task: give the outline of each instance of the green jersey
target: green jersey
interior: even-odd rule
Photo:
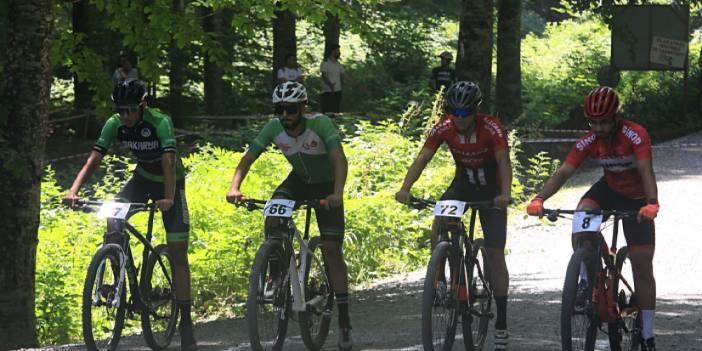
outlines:
[[[162,154],[167,153],[176,153],[176,179],[182,179],[184,175],[184,168],[177,152],[173,127],[170,117],[154,109],[144,109],[142,120],[133,127],[128,127],[123,124],[118,114],[114,114],[107,120],[93,149],[104,155],[112,144],[116,141],[120,142],[133,153],[137,160],[136,172],[150,180],[163,182],[163,170],[161,164]]]
[[[328,153],[332,150],[341,148],[341,142],[339,133],[330,118],[324,115],[317,114],[313,116],[304,117],[305,129],[301,135],[294,137],[287,134],[282,124],[278,118],[273,119],[267,123],[259,134],[251,144],[248,152],[257,157],[266,149],[271,142],[282,152],[293,167],[293,172],[302,180],[308,184],[330,182],[334,182],[334,167]]]

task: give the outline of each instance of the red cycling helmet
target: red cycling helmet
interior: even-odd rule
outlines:
[[[619,100],[614,90],[611,87],[603,86],[591,90],[586,96],[584,100],[584,112],[586,117],[592,119],[614,118],[620,106]]]

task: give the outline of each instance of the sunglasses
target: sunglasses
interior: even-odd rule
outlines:
[[[284,114],[282,113],[284,112],[288,115],[293,115],[299,113],[299,109],[298,105],[275,105],[275,114],[280,115]]]
[[[455,108],[451,110],[451,114],[456,117],[461,118],[466,118],[472,115],[473,111],[474,113],[474,108]]]

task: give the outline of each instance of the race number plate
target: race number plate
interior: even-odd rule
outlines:
[[[444,201],[439,201],[436,203],[433,214],[436,216],[454,217],[458,218],[462,217],[465,209],[465,202],[453,200],[446,200]]]
[[[97,214],[97,218],[103,218],[126,219],[130,207],[130,203],[105,202],[100,208]]]
[[[264,216],[287,217],[291,217],[295,203],[295,200],[277,199],[271,199],[265,204],[264,211]]]
[[[573,233],[576,233],[586,231],[599,231],[603,219],[602,215],[586,214],[586,212],[579,211],[574,213],[572,222],[573,228]]]

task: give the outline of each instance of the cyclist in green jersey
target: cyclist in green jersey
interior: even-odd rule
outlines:
[[[274,192],[273,198],[281,198],[299,201],[303,200],[326,199],[328,205],[324,208],[317,209],[316,214],[325,260],[329,267],[330,275],[339,311],[339,349],[350,350],[352,346],[350,319],[348,309],[348,275],[342,249],[345,224],[343,206],[343,193],[348,167],[338,131],[329,117],[320,114],[309,116],[304,116],[304,108],[307,101],[306,88],[298,82],[290,81],[278,85],[274,90],[272,99],[277,117],[268,122],[260,133],[254,140],[236,168],[230,189],[226,196],[229,202],[236,203],[245,198],[239,189],[251,166],[272,142],[283,153],[292,166],[292,171]],[[275,221],[270,217],[265,224],[269,229],[274,225]]]
[[[151,199],[162,212],[169,252],[173,260],[173,277],[180,316],[181,350],[193,351],[197,349],[193,334],[191,316],[191,285],[189,264],[187,255],[189,231],[189,217],[185,195],[184,168],[177,153],[173,127],[170,117],[154,109],[149,109],[145,103],[146,89],[141,81],[131,79],[116,85],[112,94],[112,99],[115,104],[117,113],[109,118],[103,128],[101,134],[85,164],[76,177],[68,193],[64,198],[64,203],[72,206],[79,198],[78,193],[81,186],[94,172],[99,166],[103,157],[114,142],[119,141],[137,157],[137,166],[133,175],[117,197],[131,202],[144,203]]]

